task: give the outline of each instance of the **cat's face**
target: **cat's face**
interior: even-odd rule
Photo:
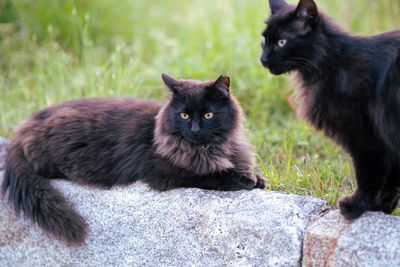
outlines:
[[[263,38],[261,43],[262,49],[261,61],[264,67],[269,69],[272,74],[279,75],[291,71],[308,64],[312,64],[313,55],[318,41],[318,35],[316,29],[319,21],[317,8],[315,4],[312,0],[301,0],[297,7],[292,5],[287,4],[284,0],[269,0],[271,11],[271,15],[267,22],[267,26],[262,34]]]
[[[237,124],[238,112],[236,105],[229,92],[229,77],[221,76],[215,81],[202,82],[186,80],[182,80],[178,81],[167,75],[163,74],[163,79],[168,88],[173,92],[172,97],[164,112],[163,125],[163,131],[173,136],[183,138],[194,144],[202,144],[219,143],[225,141],[230,135]]]

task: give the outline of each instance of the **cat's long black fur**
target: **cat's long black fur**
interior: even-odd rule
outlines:
[[[87,226],[83,218],[71,208],[64,197],[51,186],[49,179],[60,177],[79,183],[107,187],[129,184],[141,180],[157,190],[164,191],[179,187],[194,187],[218,190],[233,190],[263,188],[265,183],[264,179],[251,173],[254,158],[250,146],[244,137],[241,108],[229,90],[229,77],[221,76],[215,81],[202,82],[182,80],[178,81],[163,73],[163,80],[173,93],[168,103],[127,98],[93,99],[85,99],[68,102],[41,110],[33,114],[21,125],[9,147],[5,163],[5,173],[2,189],[3,195],[8,191],[8,197],[17,213],[21,211],[45,230],[72,244],[79,244],[84,241],[87,231]]]
[[[391,213],[396,207],[399,198],[400,186],[400,30],[365,37],[352,35],[343,31],[328,17],[317,9],[315,2],[311,0],[301,0],[297,6],[289,5],[283,0],[269,0],[271,11],[263,36],[261,61],[263,65],[276,75],[294,71],[297,76],[298,88],[296,92],[298,113],[317,129],[322,131],[345,149],[352,157],[358,185],[357,190],[339,201],[340,212],[348,219],[357,218],[367,210],[376,210]]]

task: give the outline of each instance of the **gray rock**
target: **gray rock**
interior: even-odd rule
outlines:
[[[304,243],[304,247],[303,266],[388,266],[400,266],[400,218],[379,212],[367,212],[358,219],[350,221],[343,218],[337,209],[330,212],[309,226]]]
[[[74,184],[64,180],[54,180],[53,185],[65,195],[75,209],[87,219],[90,230],[86,243],[79,247],[69,246],[53,238],[22,216],[16,216],[12,208],[4,199],[0,199],[0,266],[7,266],[162,266],[298,266],[301,262],[301,251],[304,234],[311,214],[319,214],[326,202],[315,198],[263,191],[259,189],[250,191],[227,192],[209,191],[197,189],[180,189],[159,193],[149,189],[146,185],[139,183],[124,187],[117,187],[107,190]],[[3,178],[0,172],[0,183]]]
[[[7,145],[9,144],[9,140],[6,139],[0,136],[0,170],[2,169],[3,163],[5,159],[6,149]]]

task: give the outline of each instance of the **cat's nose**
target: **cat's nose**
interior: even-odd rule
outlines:
[[[191,132],[196,133],[198,133],[200,131],[200,127],[198,123],[194,122],[192,122],[191,128]]]

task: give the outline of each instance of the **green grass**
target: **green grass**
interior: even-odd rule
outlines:
[[[88,0],[84,1],[62,0],[0,0],[0,135],[11,138],[19,122],[37,109],[69,100],[86,97],[128,96],[165,100],[166,93],[161,83],[160,74],[165,71],[175,77],[205,80],[217,78],[221,73],[231,76],[232,90],[244,108],[247,119],[248,137],[254,145],[258,156],[256,169],[268,179],[267,189],[314,196],[327,200],[330,205],[336,205],[337,199],[355,189],[354,175],[349,158],[335,145],[297,118],[286,101],[294,87],[287,76],[274,77],[259,64],[261,34],[268,11],[267,0],[163,0]],[[398,28],[400,24],[400,1],[390,0],[377,0],[373,1],[355,0],[326,1],[318,0],[318,4],[344,28],[356,34],[373,34]]]

